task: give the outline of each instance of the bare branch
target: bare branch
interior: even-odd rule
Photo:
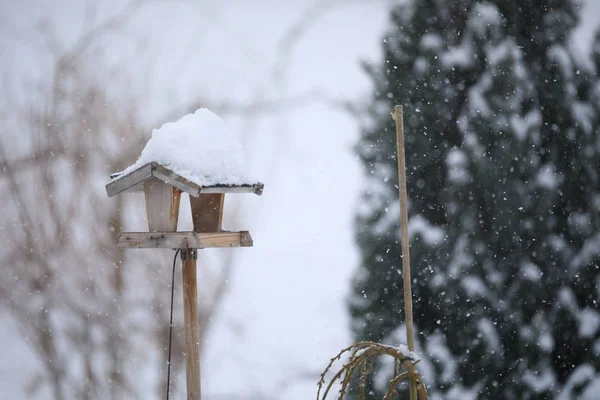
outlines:
[[[120,12],[93,28],[83,35],[81,37],[73,47],[64,54],[63,54],[58,62],[61,65],[72,62],[90,47],[98,39],[113,31],[120,29],[127,24],[140,8],[144,4],[144,0],[131,0]]]

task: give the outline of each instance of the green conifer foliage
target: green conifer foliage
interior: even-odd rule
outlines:
[[[542,399],[597,398],[600,388],[600,134],[600,84],[595,71],[600,69],[600,44],[596,45],[589,66],[574,57],[569,35],[578,22],[578,3],[567,0],[532,0],[458,1],[422,0],[399,5],[391,11],[391,27],[383,43],[383,64],[369,69],[376,88],[370,115],[357,148],[367,179],[356,220],[358,242],[362,258],[349,303],[355,339],[405,344],[400,255],[394,125],[389,113],[395,104],[404,104],[415,329],[424,380],[433,398]],[[390,372],[382,365],[372,383],[372,398],[380,398],[378,382],[384,382]]]

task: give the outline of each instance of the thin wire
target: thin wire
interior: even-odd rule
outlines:
[[[171,359],[172,338],[173,318],[174,289],[175,271],[176,262],[180,249],[178,249],[175,254],[173,262],[172,274],[171,295],[170,315],[169,332],[168,356],[167,375],[166,399],[169,400],[170,384]]]

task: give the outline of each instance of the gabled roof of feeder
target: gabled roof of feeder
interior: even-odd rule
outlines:
[[[154,161],[139,168],[127,173],[116,173],[111,175],[112,181],[106,185],[107,195],[111,197],[123,192],[131,192],[143,190],[143,185],[145,181],[155,177],[191,195],[196,197],[200,194],[217,193],[254,193],[261,196],[264,187],[263,183],[233,185],[227,184],[202,186],[187,179]]]
[[[164,124],[160,129],[155,129],[136,163],[119,173],[111,174],[112,181],[105,186],[109,197],[120,193],[141,190],[145,181],[155,177],[193,196],[197,196],[202,193],[251,193],[262,194],[263,185],[249,176],[242,146],[217,115],[206,109],[199,109],[195,113],[187,115],[175,122]]]

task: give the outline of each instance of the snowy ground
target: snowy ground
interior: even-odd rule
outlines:
[[[348,318],[345,306],[349,280],[358,260],[353,238],[353,215],[360,187],[361,173],[351,148],[358,136],[356,122],[345,114],[319,104],[301,107],[261,122],[268,129],[284,129],[281,139],[261,143],[261,152],[251,149],[255,175],[264,177],[265,189],[263,197],[245,196],[243,205],[249,214],[244,227],[253,233],[255,248],[235,250],[240,260],[221,311],[211,330],[203,361],[203,391],[207,400],[253,395],[258,399],[304,400],[315,396],[317,377],[333,354],[349,343]],[[380,36],[387,25],[386,2],[334,1],[335,6],[322,12],[291,55],[285,93],[291,94],[317,87],[340,99],[356,98],[363,93],[368,95],[369,81],[358,65],[360,59],[378,59]],[[166,23],[159,35],[165,43],[179,35],[185,37],[179,57],[194,57],[193,45],[188,45],[193,35],[219,43],[218,32],[225,32],[248,44],[248,57],[263,60],[274,56],[278,38],[313,1],[286,2],[266,0],[249,2],[229,0],[213,8],[214,15],[200,17],[220,28],[201,32],[188,8],[182,7],[163,17]],[[35,362],[13,325],[2,322],[0,329],[0,394],[9,398],[23,398],[21,377],[33,373]],[[262,72],[260,61],[246,70],[234,54],[216,45],[209,60],[198,59],[186,60],[189,64],[208,62],[216,72],[220,61],[238,64],[237,72],[229,68],[230,75],[217,76],[214,90],[231,87],[228,79],[254,78]],[[169,100],[154,99],[148,110],[156,110],[186,96],[198,77],[191,70],[160,85],[174,85],[176,95]],[[23,18],[36,3],[28,1],[7,8],[0,14],[3,21],[15,14]],[[153,73],[168,76],[171,65],[160,57],[167,50],[161,49],[157,57],[159,65]],[[591,25],[600,6],[596,2],[586,15],[586,22]],[[577,41],[583,46],[589,42],[590,30],[585,28]],[[160,21],[159,10],[147,10],[149,20]],[[276,169],[268,162],[262,162],[278,151]],[[53,16],[60,22],[70,12],[63,6],[64,14],[58,12]],[[241,90],[230,95],[243,100],[249,95]],[[135,29],[155,29],[155,25],[139,23]],[[177,26],[169,24],[177,16]]]

